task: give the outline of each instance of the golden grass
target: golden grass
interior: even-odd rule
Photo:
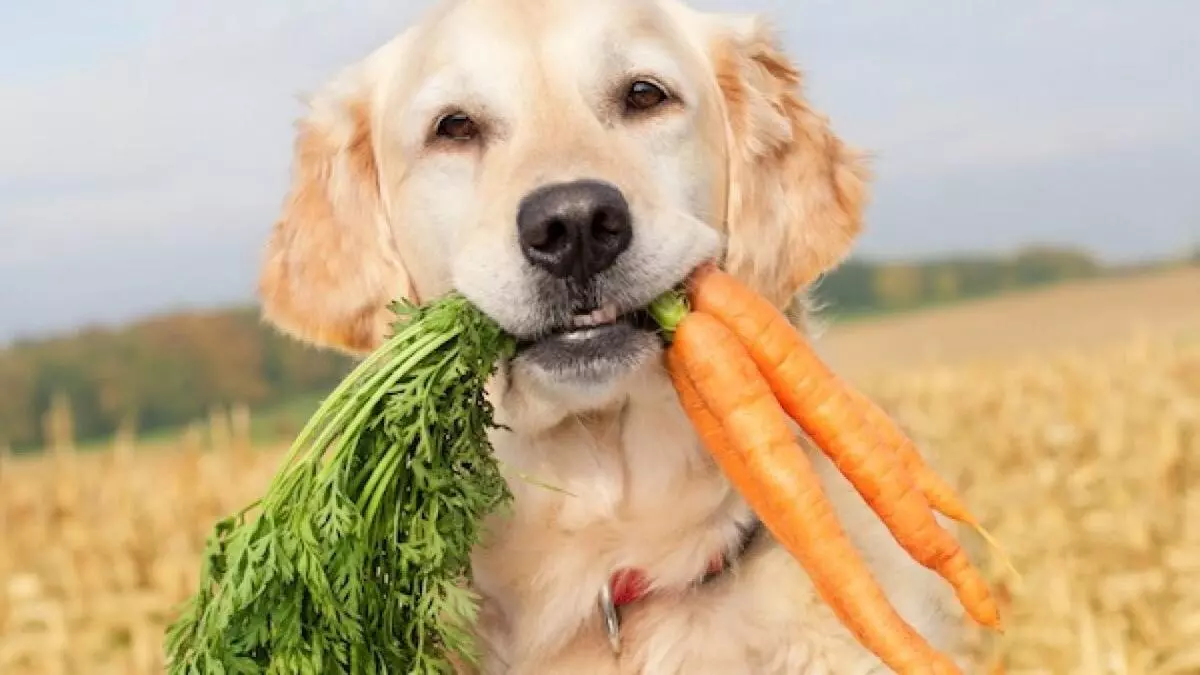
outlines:
[[[936,458],[940,469],[961,486],[970,505],[987,528],[1002,541],[1022,576],[1018,584],[995,559],[990,573],[1008,597],[1006,636],[985,648],[995,649],[1009,673],[1103,675],[1200,673],[1200,490],[1200,341],[1141,336],[1118,346],[1068,352],[1059,356],[937,368],[914,375],[898,374],[871,382],[869,389]]]
[[[1024,577],[1019,585],[994,564],[991,577],[1006,590],[1008,633],[993,644],[981,643],[981,653],[1000,656],[1008,672],[1090,675],[1200,673],[1200,493],[1190,488],[1200,479],[1200,342],[1175,340],[1165,333],[1112,346],[1045,357],[940,367],[882,377],[867,386],[938,459],[940,467],[963,486],[966,497],[988,528],[1003,541]],[[0,674],[124,674],[161,673],[161,632],[173,609],[193,588],[202,540],[213,521],[257,496],[276,467],[277,451],[249,449],[240,435],[214,423],[212,435],[194,431],[173,448],[135,451],[128,436],[109,452],[79,455],[67,448],[38,460],[3,459],[0,481]]]
[[[258,497],[276,469],[281,454],[271,449],[252,450],[242,439],[223,435],[226,425],[212,424],[208,429],[192,428],[175,445],[135,448],[126,436],[107,451],[78,454],[66,448],[37,459],[4,459],[0,469],[0,674],[134,675],[162,672],[162,631],[178,604],[194,591],[203,540],[214,522]],[[210,441],[222,443],[215,451]]]

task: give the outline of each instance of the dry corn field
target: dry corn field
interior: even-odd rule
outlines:
[[[1091,675],[1200,673],[1200,492],[1193,488],[1200,480],[1200,339],[1179,339],[1166,331],[1085,350],[922,369],[863,381],[936,457],[941,469],[959,482],[984,524],[1003,542],[1021,576],[1018,582],[996,559],[988,565],[1007,605],[1007,635],[978,645],[981,674],[1002,662],[1005,672]],[[250,448],[240,427],[219,421],[167,448],[137,449],[127,436],[106,453],[73,453],[66,431],[57,451],[37,460],[4,459],[0,474],[0,669],[4,675],[161,673],[160,634],[174,607],[192,591],[203,538],[213,521],[256,497],[276,467],[278,451]]]

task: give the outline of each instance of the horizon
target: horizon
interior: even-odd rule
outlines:
[[[1028,250],[1050,250],[1082,254],[1091,258],[1106,271],[1111,272],[1148,266],[1167,265],[1190,260],[1197,250],[1190,248],[1160,256],[1106,259],[1084,248],[1032,242],[1005,250],[953,251],[933,255],[909,257],[852,255],[827,275],[850,263],[863,263],[873,266],[896,265],[930,265],[948,262],[964,262],[988,260],[1003,261]],[[70,338],[91,331],[117,331],[154,320],[189,315],[202,315],[233,311],[259,310],[258,297],[251,295],[241,299],[211,303],[166,305],[147,312],[116,319],[80,323],[67,328],[53,329],[41,333],[17,334],[6,337],[0,335],[0,352],[16,346]],[[1028,287],[997,289],[996,294],[1036,290]],[[1066,278],[1054,281],[1051,285],[1081,280],[1077,278]]]
[[[267,0],[248,6],[229,0],[172,6],[141,0],[121,0],[98,7],[72,0],[0,7],[0,135],[0,220],[6,242],[0,255],[0,345],[178,311],[198,311],[254,302],[253,283],[261,249],[286,189],[293,121],[302,113],[299,97],[406,26],[418,4],[371,0],[352,6],[327,0],[302,4]],[[777,24],[789,53],[807,75],[807,96],[845,140],[870,152],[875,173],[865,232],[854,254],[863,259],[925,259],[959,254],[997,255],[1029,245],[1079,248],[1109,264],[1185,254],[1200,242],[1200,195],[1192,185],[1200,175],[1200,72],[1185,65],[1200,62],[1200,43],[1191,37],[1200,5],[1165,0],[1152,6],[1116,0],[1067,0],[1052,7],[1029,0],[993,6],[946,6],[928,1],[863,10],[829,0],[806,2],[710,0],[693,3],[708,9],[760,10]]]

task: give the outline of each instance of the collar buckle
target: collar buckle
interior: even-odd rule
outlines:
[[[622,648],[620,606],[639,600],[646,594],[649,586],[648,581],[640,570],[624,569],[614,573],[607,582],[601,585],[598,600],[598,604],[609,644],[614,654],[619,654]],[[704,576],[695,583],[700,585],[705,584],[723,573],[739,558],[745,553],[750,544],[763,528],[762,522],[756,519],[742,529],[742,537],[736,551],[719,555],[714,558]]]
[[[609,644],[614,654],[619,654],[621,650],[620,621],[619,612],[614,602],[610,583],[606,582],[601,587],[598,602]]]

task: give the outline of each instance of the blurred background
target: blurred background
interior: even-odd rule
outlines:
[[[867,229],[853,260],[820,282],[824,349],[832,362],[889,408],[960,485],[987,527],[1004,542],[1020,577],[982,546],[979,554],[1004,594],[1010,629],[1002,639],[978,638],[979,672],[1002,666],[1012,673],[1200,673],[1200,500],[1193,488],[1200,473],[1200,74],[1199,4],[1186,0],[1097,0],[875,3],[706,0],[699,7],[770,15],[807,76],[807,95],[846,140],[873,153],[876,176]],[[6,0],[0,8],[0,673],[160,673],[161,630],[194,585],[203,539],[213,522],[257,496],[275,469],[281,449],[350,364],[344,358],[300,346],[260,324],[252,291],[261,249],[286,189],[292,128],[303,95],[401,29],[426,3],[396,1],[264,0],[167,3],[144,0]]]

